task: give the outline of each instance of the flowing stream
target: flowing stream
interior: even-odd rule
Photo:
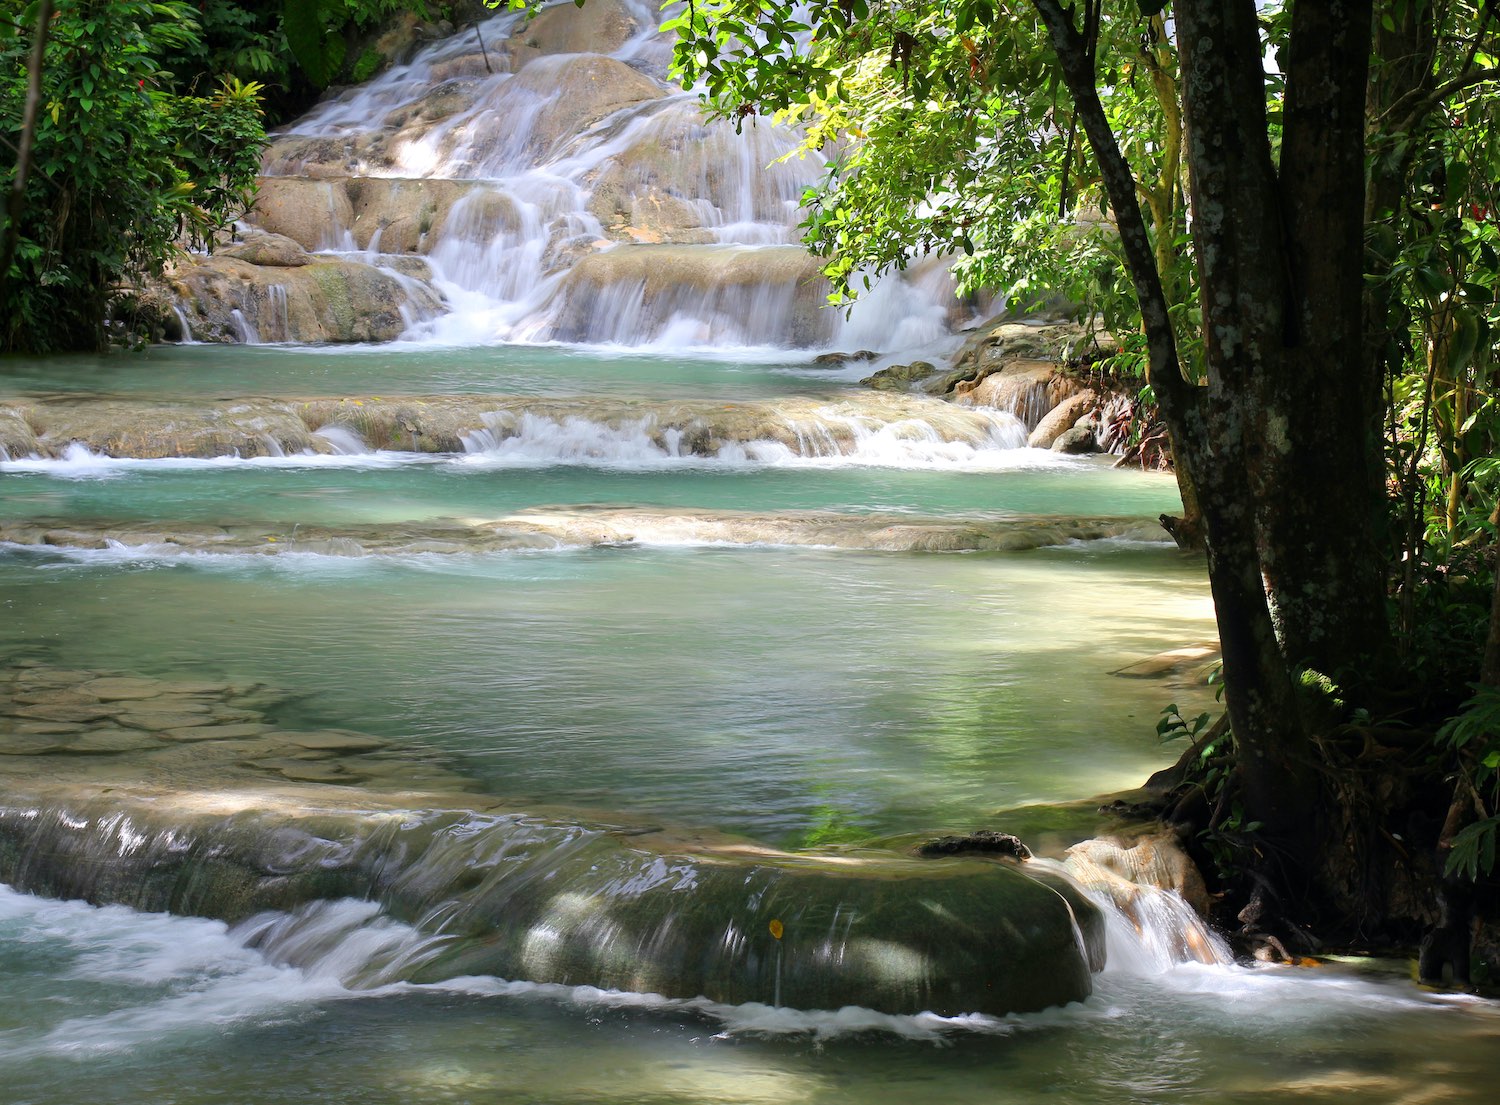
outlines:
[[[491,21],[428,50],[290,127],[269,153],[264,225],[310,251],[299,269],[244,265],[221,336],[270,344],[177,344],[138,355],[0,362],[0,858],[18,886],[0,889],[0,1101],[8,1105],[275,1103],[678,1103],[1490,1101],[1500,1065],[1500,1017],[1486,1001],[1417,990],[1404,964],[1348,959],[1308,968],[1237,967],[1174,896],[1097,902],[1108,957],[1087,998],[1031,1013],[876,1011],[915,989],[928,952],[992,950],[965,927],[1015,875],[999,860],[912,860],[914,842],[982,828],[1017,831],[1043,856],[1029,865],[1049,909],[1071,900],[1062,849],[1101,826],[1087,799],[1134,787],[1178,755],[1154,733],[1163,706],[1212,710],[1213,616],[1201,562],[1166,543],[1153,519],[1179,505],[1172,479],[1027,447],[1017,414],[859,387],[874,366],[951,352],[955,321],[938,267],[883,286],[851,320],[819,312],[794,240],[795,197],[820,164],[767,166],[790,142],[767,126],[739,140],[668,91],[645,4],[590,0],[588,25]],[[364,266],[411,293],[390,342],[333,346],[285,343],[312,307],[294,273]],[[814,967],[857,954],[876,1000],[800,1000]],[[1076,898],[1060,931],[1068,955],[1089,957],[1089,912]],[[189,279],[178,309],[190,332],[218,310]],[[692,967],[731,998],[665,994]],[[795,924],[828,907],[827,938],[810,951]],[[869,346],[875,362],[817,362],[817,351]],[[746,971],[724,983],[714,954]]]
[[[136,538],[9,546],[0,556],[1,646],[36,667],[268,685],[286,696],[270,708],[278,727],[356,732],[389,742],[417,772],[525,807],[663,818],[792,849],[1008,825],[995,812],[1131,787],[1175,755],[1155,742],[1154,719],[1167,700],[1208,704],[1194,668],[1147,680],[1110,675],[1133,660],[1213,636],[1201,564],[1151,537],[1147,520],[1174,504],[1171,481],[1021,449],[957,458],[687,461],[639,458],[622,443],[615,455],[473,458],[364,453],[245,461],[10,460],[0,476],[4,524],[44,518],[53,529]],[[227,923],[0,891],[0,1065],[8,1102],[543,1101],[547,1102],[1012,1101],[1486,1100],[1500,1057],[1500,1021],[1482,1001],[1415,991],[1400,965],[1348,962],[1302,970],[1173,964],[1120,921],[1110,929],[1110,963],[1084,1004],[1013,1017],[908,1015],[728,1004],[474,975],[425,981],[411,968],[435,954],[434,935],[349,899]],[[352,393],[446,375],[467,392],[481,364],[511,392],[637,396],[831,397],[850,386],[793,364],[626,361],[575,350],[216,350],[196,346],[58,368],[55,390],[109,397],[157,388],[208,395],[287,392],[303,371],[350,372]],[[596,516],[629,510],[630,521],[736,519],[752,528],[718,541],[666,527],[622,540],[556,539],[541,548],[378,552],[377,536],[468,518]],[[848,547],[758,539],[755,524],[873,516],[1011,534],[1071,516],[1138,520],[1124,535],[1083,540],[1043,529],[1007,550],[935,552],[876,548],[856,529]],[[8,365],[10,395],[36,395],[55,365]],[[181,544],[194,525],[248,538],[226,549]],[[299,525],[322,535],[299,546]]]

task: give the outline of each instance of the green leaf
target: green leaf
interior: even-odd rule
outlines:
[[[1448,371],[1454,379],[1467,368],[1477,348],[1480,328],[1479,323],[1473,312],[1465,308],[1456,308],[1454,313],[1455,317],[1456,329],[1450,343]]]
[[[329,33],[325,26],[323,1],[319,0],[283,0],[283,27],[289,47],[297,61],[312,82],[320,86],[328,85],[337,73],[344,60],[345,45],[342,37]]]

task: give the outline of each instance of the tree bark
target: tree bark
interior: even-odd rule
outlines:
[[[1294,323],[1282,201],[1269,145],[1257,13],[1253,0],[1196,0],[1175,6],[1182,60],[1184,113],[1188,144],[1189,183],[1205,335],[1207,387],[1203,436],[1207,461],[1196,468],[1209,538],[1211,582],[1223,645],[1226,697],[1240,753],[1239,766],[1248,814],[1263,823],[1263,835],[1290,871],[1301,872],[1308,849],[1319,784],[1297,706],[1293,683],[1269,604],[1265,525],[1277,503],[1266,496],[1285,485],[1281,475],[1291,426],[1293,394],[1286,380],[1288,330]]]
[[[1287,86],[1279,180],[1286,274],[1285,345],[1281,359],[1268,365],[1262,396],[1270,413],[1265,425],[1265,463],[1257,468],[1263,566],[1279,635],[1289,660],[1346,681],[1364,658],[1381,654],[1387,633],[1383,550],[1378,540],[1383,466],[1380,419],[1381,378],[1364,357],[1365,116],[1373,15],[1371,0],[1302,0],[1293,7],[1291,39],[1285,60]]]

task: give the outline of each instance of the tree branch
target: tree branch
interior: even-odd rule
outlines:
[[[1473,40],[1456,77],[1438,90],[1424,94],[1420,83],[1401,96],[1380,114],[1379,123],[1383,125],[1388,119],[1414,102],[1419,105],[1407,117],[1403,125],[1393,129],[1398,133],[1407,133],[1437,104],[1453,92],[1468,86],[1464,81],[1473,75],[1471,69],[1476,58],[1487,26],[1500,0],[1486,0],[1479,14]],[[1435,51],[1438,36],[1433,34],[1428,52]],[[1495,69],[1480,72],[1495,73]]]
[[[1410,133],[1422,120],[1431,111],[1455,93],[1478,84],[1494,81],[1500,81],[1500,68],[1486,68],[1465,73],[1437,87],[1425,96],[1399,126],[1395,128],[1396,133]]]
[[[1089,43],[1057,0],[1031,0],[1052,38],[1062,74],[1075,106],[1075,118],[1079,121],[1094,153],[1121,238],[1121,244],[1142,314],[1149,352],[1149,380],[1168,419],[1181,426],[1194,396],[1182,373],[1174,331],[1150,238],[1137,196],[1137,181],[1117,142],[1100,101]]]

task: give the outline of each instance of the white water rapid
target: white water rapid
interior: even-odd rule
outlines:
[[[592,0],[581,13],[569,5],[553,7],[531,21],[503,13],[427,47],[368,83],[332,97],[279,133],[267,152],[259,202],[249,217],[249,245],[227,251],[235,260],[184,267],[178,285],[185,337],[213,332],[206,320],[229,307],[223,340],[270,341],[404,339],[438,345],[563,342],[650,349],[871,349],[891,354],[925,350],[945,341],[961,314],[943,264],[925,264],[883,281],[848,316],[823,304],[828,289],[815,260],[796,244],[801,195],[825,172],[821,153],[799,154],[793,132],[754,118],[741,128],[703,120],[695,93],[678,90],[666,77],[671,41],[654,29],[663,15],[647,0]],[[288,237],[312,255],[269,262],[255,242],[258,230]],[[329,322],[347,309],[386,321]],[[205,274],[225,264],[232,279],[211,284]],[[325,265],[316,281],[302,269]]]

